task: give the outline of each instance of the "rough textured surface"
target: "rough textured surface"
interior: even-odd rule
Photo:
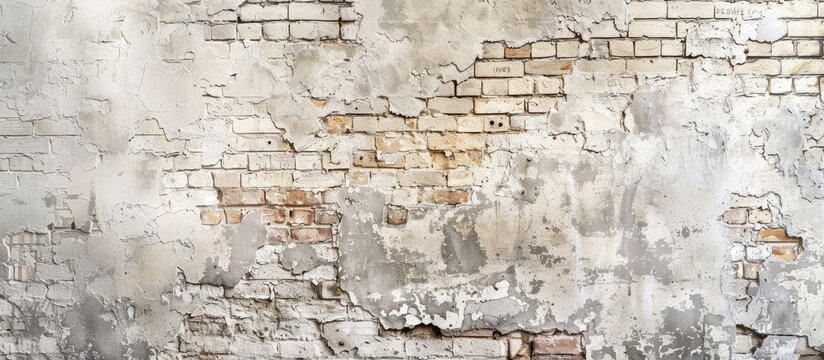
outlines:
[[[447,1],[429,0],[0,0],[0,357],[24,359],[101,358],[168,359],[349,358],[485,359],[824,359],[824,141],[824,56],[824,3],[800,0],[747,2],[582,0]]]

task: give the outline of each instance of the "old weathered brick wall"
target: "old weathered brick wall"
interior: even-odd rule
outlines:
[[[824,359],[824,2],[801,0],[772,1],[466,0],[0,0],[0,357],[12,359],[258,359],[265,358],[564,359]]]

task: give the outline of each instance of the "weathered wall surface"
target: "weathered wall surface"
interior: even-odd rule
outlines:
[[[0,0],[0,356],[18,359],[104,358],[109,359],[405,358],[440,359],[824,359],[824,56],[824,1],[744,1],[500,0]]]

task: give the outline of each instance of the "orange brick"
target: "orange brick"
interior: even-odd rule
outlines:
[[[761,241],[768,242],[789,242],[800,243],[801,238],[788,236],[786,229],[782,228],[767,228],[759,231],[759,236]]]
[[[352,128],[352,118],[347,116],[330,116],[325,119],[325,124],[327,132],[331,134],[340,134],[349,132]]]

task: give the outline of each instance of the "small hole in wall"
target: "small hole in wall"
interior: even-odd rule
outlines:
[[[344,342],[343,341],[339,341],[338,344],[340,346],[344,346]]]
[[[266,142],[270,145],[272,144],[272,141],[270,140]]]
[[[490,121],[490,123],[489,121],[490,125],[494,125],[494,121]]]
[[[499,121],[498,125],[499,127],[503,127],[503,123],[500,123]]]

